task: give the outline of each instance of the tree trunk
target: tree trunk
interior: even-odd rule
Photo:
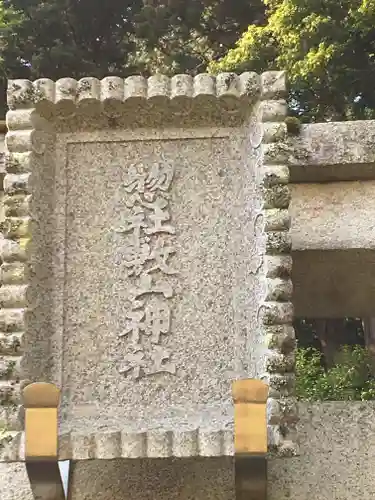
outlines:
[[[372,373],[375,374],[375,318],[374,317],[370,318],[366,318],[362,320],[364,335],[365,346],[370,354],[372,359]]]
[[[345,342],[345,319],[341,318],[337,319],[319,319],[315,320],[316,333],[321,345],[322,351],[324,358],[325,368],[328,369],[334,366],[336,355],[340,348]]]

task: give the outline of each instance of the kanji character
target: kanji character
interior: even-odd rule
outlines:
[[[128,276],[139,276],[144,269],[144,265],[147,261],[151,259],[150,245],[146,242],[141,241],[139,249],[134,245],[130,245],[126,248],[125,257],[125,265],[129,270]]]
[[[173,291],[171,286],[163,280],[159,280],[154,284],[151,276],[145,272],[140,275],[139,281],[140,280],[139,286],[134,287],[130,287],[129,292],[129,300],[132,302],[146,294],[153,293],[157,293],[162,294],[165,298],[169,298],[173,296]]]
[[[166,163],[154,163],[151,168],[147,176],[145,184],[147,189],[151,191],[156,191],[158,188],[162,191],[167,191],[169,188],[173,178],[173,165]]]
[[[169,203],[164,199],[159,197],[152,203],[143,203],[143,206],[153,210],[154,213],[149,215],[150,220],[154,222],[154,227],[145,229],[145,233],[150,235],[162,232],[163,233],[175,234],[175,228],[170,225],[163,225],[163,222],[170,221],[170,215],[168,211],[169,210],[165,210]]]
[[[164,302],[157,300],[152,300],[147,305],[145,311],[144,331],[145,335],[151,336],[151,342],[155,344],[159,343],[161,333],[165,334],[169,333],[170,327],[170,310],[169,305]]]
[[[145,188],[146,175],[143,164],[139,163],[137,164],[133,164],[128,167],[126,174],[126,178],[124,183],[124,187],[127,193],[131,193],[135,191],[139,193],[143,193]]]
[[[145,357],[144,353],[141,349],[137,349],[130,353],[125,356],[125,365],[118,371],[122,374],[129,374],[129,372],[133,371],[134,378],[137,380],[141,378],[144,373],[144,369],[146,365]]]
[[[178,272],[170,268],[167,261],[170,255],[173,255],[176,251],[174,247],[170,246],[165,246],[165,242],[162,242],[152,250],[150,254],[150,259],[155,260],[156,264],[146,272],[153,272],[159,270],[168,275],[173,275]]]
[[[140,207],[136,207],[133,214],[127,217],[125,221],[126,225],[117,229],[116,232],[121,234],[125,234],[133,231],[133,243],[136,248],[140,249],[141,239],[141,233],[142,229],[147,227],[147,223],[145,221],[145,215],[143,209]]]
[[[162,347],[160,346],[154,346],[153,352],[151,354],[151,358],[153,362],[152,369],[147,374],[154,374],[158,373],[165,372],[175,375],[176,373],[176,367],[175,363],[171,363],[170,361],[171,354]]]
[[[145,311],[141,309],[135,309],[133,306],[133,309],[127,312],[126,316],[130,321],[127,328],[118,336],[123,337],[131,333],[132,341],[135,344],[139,344],[140,340],[141,331],[145,331],[145,325],[143,321],[145,315]]]

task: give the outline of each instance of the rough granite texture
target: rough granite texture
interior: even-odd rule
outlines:
[[[375,459],[375,423],[374,418],[375,402],[325,402],[312,404],[303,403],[299,405],[301,418],[298,430],[298,434],[301,444],[301,456],[287,460],[277,459],[271,460],[269,466],[269,493],[268,500],[347,500],[358,499],[369,500],[375,497],[374,467]]]
[[[293,251],[320,250],[375,249],[375,225],[370,222],[375,219],[375,209],[373,201],[375,196],[375,181],[336,182],[319,184],[310,184],[304,183],[291,185],[292,200],[290,208],[292,221],[291,228]]]
[[[251,165],[242,159],[242,138],[228,140],[228,132],[222,131],[217,138],[187,138],[160,141],[148,139],[147,133],[135,135],[132,141],[126,141],[126,135],[111,133],[111,142],[96,142],[87,135],[69,137],[66,159],[59,155],[58,170],[67,161],[66,173],[57,176],[60,182],[66,181],[66,191],[58,191],[56,206],[66,206],[65,261],[61,276],[56,269],[55,293],[64,294],[64,332],[56,332],[56,340],[64,352],[55,352],[57,370],[61,357],[62,381],[59,372],[52,371],[52,378],[63,386],[62,425],[77,431],[107,427],[109,431],[120,428],[135,432],[154,429],[167,430],[175,429],[186,430],[202,427],[224,429],[232,420],[230,385],[233,378],[242,377],[251,370],[252,361],[245,349],[251,326],[256,320],[257,266],[255,240],[245,236],[252,234],[256,212],[250,207],[256,198],[251,180]],[[128,195],[124,187],[129,166],[140,159],[147,165],[162,159],[176,168],[169,203],[172,226],[178,231],[168,240],[176,253],[167,265],[179,275],[168,275],[167,280],[174,292],[169,302],[173,314],[171,326],[157,343],[170,353],[171,372],[137,376],[135,368],[126,373],[120,373],[129,351],[128,338],[122,336],[129,325],[126,315],[132,300],[129,291],[134,281],[125,265],[127,237],[116,232],[132,214],[125,206]],[[240,296],[240,290],[248,290],[247,297]],[[88,178],[88,190],[81,189]]]
[[[6,211],[0,302],[4,337],[12,342],[6,362],[1,400],[17,414],[20,388],[31,380],[49,380],[62,388],[61,431],[96,436],[94,446],[99,457],[167,457],[176,452],[180,457],[232,455],[233,451],[231,383],[236,378],[264,378],[270,385],[269,415],[270,445],[285,454],[294,454],[296,410],[293,398],[294,342],[292,294],[288,172],[283,152],[286,130],[285,76],[281,71],[261,74],[233,74],[142,78],[70,79],[9,82],[7,118],[5,196]],[[13,416],[8,422],[16,430]]]
[[[375,135],[375,120],[365,120],[367,121],[338,122],[302,125],[299,135],[290,139],[288,160],[292,182],[329,182],[350,180],[375,179],[375,149],[374,145]]]
[[[301,445],[301,456],[292,458],[270,458],[268,468],[268,500],[351,500],[355,498],[371,500],[375,497],[375,479],[374,475],[375,453],[375,403],[326,402],[318,404],[300,403],[299,410],[301,419],[298,428]],[[72,484],[72,500],[121,500],[129,498],[133,500],[234,500],[233,458],[220,458],[117,460],[93,460],[76,462]],[[0,465],[0,500],[33,500],[27,481],[24,464],[4,464]]]
[[[66,195],[58,193],[57,204],[66,205],[65,266],[64,287],[65,303],[61,384],[64,389],[62,423],[79,432],[89,427],[93,430],[106,425],[109,431],[122,428],[135,432],[154,429],[176,429],[185,430],[201,427],[223,429],[232,421],[231,381],[248,373],[253,361],[245,350],[245,343],[250,334],[249,326],[255,324],[257,283],[254,239],[244,235],[252,235],[255,217],[252,205],[256,198],[251,177],[251,164],[243,160],[242,138],[228,140],[228,133],[223,132],[216,138],[182,139],[158,141],[148,139],[146,133],[128,142],[121,133],[111,134],[111,142],[94,142],[90,136],[76,135],[68,139],[67,157],[61,160],[61,165],[66,162]],[[128,196],[123,186],[129,167],[141,159],[146,166],[161,159],[175,168],[169,203],[172,227],[176,229],[176,235],[166,241],[173,245],[175,255],[168,260],[168,266],[179,274],[166,276],[174,292],[169,302],[173,314],[171,326],[157,343],[170,353],[171,373],[157,373],[137,379],[136,368],[124,374],[119,373],[129,350],[127,337],[121,337],[130,324],[126,317],[131,299],[129,290],[135,280],[127,275],[128,269],[124,264],[129,238],[115,232],[132,213],[124,207]],[[248,290],[246,298],[240,295],[240,290]],[[86,189],[82,189],[86,179],[90,179]]]

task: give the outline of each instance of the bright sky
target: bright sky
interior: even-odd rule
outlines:
[[[69,461],[59,461],[59,464],[60,472],[63,483],[65,494],[66,498],[67,496],[68,481],[69,469]]]

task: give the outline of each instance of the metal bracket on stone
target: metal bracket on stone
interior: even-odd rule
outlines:
[[[25,410],[25,458],[27,473],[35,500],[66,500],[67,496],[65,493],[59,467],[58,456],[58,409],[60,394],[59,389],[52,384],[44,383],[34,383],[27,386],[23,392],[23,402]]]
[[[234,404],[235,460],[235,478],[236,500],[267,500],[267,425],[266,406],[269,387],[259,380],[240,380],[234,382],[232,388]]]

